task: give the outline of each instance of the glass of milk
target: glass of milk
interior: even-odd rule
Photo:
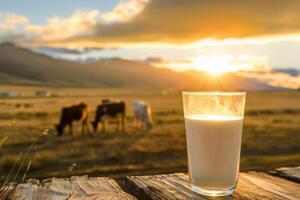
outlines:
[[[182,93],[186,133],[189,173],[193,191],[204,195],[215,196],[223,196],[232,194],[237,186],[239,171],[240,154],[242,133],[246,92],[184,92]]]

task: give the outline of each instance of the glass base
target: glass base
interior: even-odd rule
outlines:
[[[233,187],[222,190],[211,190],[200,188],[199,187],[192,184],[192,191],[193,191],[199,194],[207,196],[227,196],[232,194],[235,190],[235,186]]]

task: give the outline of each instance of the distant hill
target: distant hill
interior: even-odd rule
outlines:
[[[35,84],[44,85],[67,86],[84,86],[107,87],[164,88],[174,88],[179,89],[183,88],[229,90],[270,90],[279,89],[251,79],[239,77],[233,74],[226,75],[222,80],[218,81],[208,78],[207,74],[193,71],[193,72],[180,73],[167,69],[153,67],[151,65],[133,61],[120,59],[116,58],[112,59],[103,59],[95,62],[84,64],[80,63],[55,59],[45,55],[39,54],[24,48],[22,48],[10,43],[2,43],[0,46],[0,83],[19,84]]]
[[[24,81],[29,81],[44,84],[56,85],[77,86],[85,86],[130,87],[179,87],[184,86],[185,78],[182,74],[166,69],[159,69],[146,64],[120,59],[105,59],[87,64],[82,64],[74,62],[59,60],[40,54],[35,53],[27,49],[21,48],[9,43],[4,43],[0,45],[0,73],[5,74],[9,76],[18,77]]]

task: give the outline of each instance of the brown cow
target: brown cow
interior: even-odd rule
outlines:
[[[80,121],[82,124],[82,133],[84,133],[86,129],[89,134],[88,119],[88,108],[87,104],[83,103],[81,103],[79,104],[67,107],[64,107],[62,110],[61,116],[60,123],[56,125],[56,129],[58,133],[58,137],[59,136],[63,135],[64,127],[68,125],[69,127],[69,132],[71,136],[73,133],[73,121]]]

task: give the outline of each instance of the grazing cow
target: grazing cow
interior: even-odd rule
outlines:
[[[104,101],[102,101],[102,104],[98,106],[97,107],[95,119],[92,123],[95,133],[97,130],[99,120],[100,122],[101,120],[102,127],[102,131],[105,132],[105,119],[109,117],[117,118],[118,120],[118,129],[119,131],[120,117],[121,119],[121,130],[124,131],[125,117],[125,102],[121,101],[122,102]]]
[[[138,121],[136,122],[140,122],[140,127],[143,129],[145,126],[148,130],[152,128],[152,122],[151,109],[150,105],[149,105],[143,101],[139,100],[133,102],[133,106],[134,118]]]
[[[56,129],[58,133],[58,136],[61,136],[63,134],[64,128],[65,126],[69,126],[69,132],[71,136],[73,133],[73,121],[80,121],[82,124],[82,133],[86,132],[85,131],[85,128],[89,133],[88,122],[88,108],[87,104],[83,103],[82,103],[68,107],[64,107],[62,110],[61,116],[60,123],[56,125]]]

